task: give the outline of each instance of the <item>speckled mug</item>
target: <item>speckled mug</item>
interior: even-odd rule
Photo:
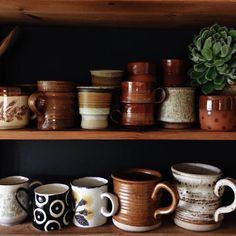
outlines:
[[[236,208],[236,180],[231,178],[226,178],[222,179],[222,171],[218,168],[214,166],[200,163],[180,163],[172,165],[171,169],[180,198],[180,200],[175,213],[174,221],[176,225],[189,230],[198,231],[208,231],[217,229],[221,225],[223,218],[223,214],[233,212]],[[229,187],[234,191],[234,202],[227,206],[221,207],[221,199],[225,185]]]

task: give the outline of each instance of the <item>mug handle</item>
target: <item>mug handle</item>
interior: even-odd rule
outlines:
[[[46,95],[45,97],[44,93],[40,92],[36,92],[36,93],[31,94],[28,99],[28,104],[30,108],[36,115],[37,116],[43,116],[43,115],[38,109],[36,105],[37,100],[41,98],[46,99]]]
[[[170,194],[172,198],[172,202],[169,206],[165,207],[162,207],[155,210],[154,215],[154,217],[156,220],[159,215],[168,214],[174,211],[176,208],[179,201],[179,195],[175,186],[168,182],[164,181],[162,182],[157,184],[154,189],[151,197],[153,200],[157,200],[158,193],[163,189],[167,190]]]
[[[109,213],[105,206],[104,205],[101,209],[101,213],[106,217],[110,217],[116,214],[116,213],[118,209],[118,198],[114,195],[110,193],[102,193],[101,195],[101,199],[108,198],[110,201],[112,205],[112,208],[110,212]]]
[[[154,89],[152,93],[153,93],[155,98],[155,102],[153,103],[161,103],[166,99],[167,93],[166,95],[166,90],[164,88],[158,87]],[[160,92],[161,96],[159,100],[156,101],[156,97],[158,92]]]
[[[223,219],[223,214],[232,212],[233,211],[236,209],[236,180],[232,178],[224,178],[226,179],[222,179],[218,180],[214,188],[214,192],[217,197],[221,197],[223,194],[222,187],[223,187],[227,186],[231,188],[234,194],[234,200],[230,205],[221,207],[216,210],[214,216],[214,220],[217,222]]]
[[[120,121],[122,114],[120,110],[119,109],[116,109],[112,110],[110,114],[110,118],[115,124],[120,125]],[[120,118],[118,121],[115,117],[114,119],[114,114],[117,113],[118,113]]]

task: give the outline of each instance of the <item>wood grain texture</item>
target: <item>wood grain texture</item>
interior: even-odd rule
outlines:
[[[236,132],[207,131],[197,129],[171,130],[166,129],[158,130],[148,129],[142,130],[128,128],[126,129],[109,129],[99,130],[70,129],[62,131],[42,131],[34,129],[3,130],[0,130],[0,140],[236,140]]]
[[[0,22],[4,23],[57,24],[81,25],[110,26],[120,26],[124,27],[128,26],[137,27],[155,27],[168,28],[179,27],[200,27],[218,22],[220,24],[231,25],[235,25],[236,0],[164,0],[116,0],[39,0],[35,1],[21,0],[0,0]]]

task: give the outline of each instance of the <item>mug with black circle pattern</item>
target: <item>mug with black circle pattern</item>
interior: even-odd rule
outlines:
[[[31,214],[33,222],[33,226],[38,229],[48,232],[48,231],[59,230],[63,227],[68,226],[71,220],[70,215],[71,217],[70,195],[70,191],[69,186],[65,184],[55,183],[50,184],[42,185],[34,189],[34,194],[30,196],[30,193],[24,189],[19,189],[19,191],[23,191],[27,192],[32,202],[32,212]],[[25,209],[20,202],[19,202],[23,209]]]

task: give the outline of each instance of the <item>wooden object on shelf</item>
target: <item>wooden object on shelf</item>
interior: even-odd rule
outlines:
[[[230,25],[235,24],[236,0],[164,0],[106,0],[39,0],[35,1],[15,0],[0,0],[0,17],[1,23],[25,23],[48,24],[92,25],[107,26],[158,27],[164,28],[183,27],[200,27],[218,22],[222,24]]]

